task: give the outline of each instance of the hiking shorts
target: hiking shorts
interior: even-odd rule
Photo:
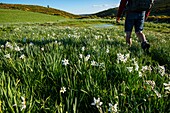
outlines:
[[[134,26],[135,29],[135,32],[139,32],[143,30],[144,21],[145,17],[145,11],[141,12],[129,12],[126,14],[125,27],[125,32],[132,32]]]

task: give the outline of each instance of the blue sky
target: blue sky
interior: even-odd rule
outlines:
[[[101,11],[118,6],[118,5],[120,2],[120,0],[0,0],[0,2],[5,3],[21,4],[25,4],[38,5],[47,7],[46,6],[48,5],[53,8],[59,9],[65,11],[75,14],[88,14],[95,13]]]

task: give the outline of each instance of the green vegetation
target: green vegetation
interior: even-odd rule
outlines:
[[[57,21],[62,19],[62,20],[66,18],[59,16],[45,15],[47,14],[37,13],[25,11],[16,10],[4,9],[0,9],[0,24],[7,23],[30,23],[41,22],[45,23],[43,22],[57,22]]]
[[[61,16],[67,18],[81,19],[86,18],[92,19],[97,18],[105,18],[109,19],[115,17],[117,13],[118,8],[113,8],[99,12],[97,13],[84,16],[77,15],[71,14],[67,12],[52,8],[48,7],[49,6],[45,7],[34,5],[28,5],[14,4],[10,4],[0,3],[0,9],[12,9],[33,12],[43,13],[45,14],[57,16]],[[169,23],[170,21],[170,12],[169,14],[170,6],[170,1],[168,0],[156,0],[154,5],[151,11],[150,18],[149,16],[148,21],[161,22],[165,22]]]
[[[154,6],[152,10],[151,15],[162,16],[160,15],[170,16],[170,11],[169,13],[170,7],[170,1],[168,0],[156,0]]]
[[[66,20],[51,23],[21,24],[1,24],[0,29],[0,113],[17,113],[21,112],[40,113],[44,112],[73,113],[108,113],[110,109],[110,113],[118,112],[122,113],[131,112],[137,112],[150,113],[157,112],[166,113],[170,112],[169,104],[170,105],[169,97],[170,93],[170,55],[169,24],[162,24],[146,23],[144,32],[146,36],[151,44],[150,53],[146,54],[141,48],[137,38],[132,33],[133,39],[133,45],[130,49],[125,43],[123,26],[114,24],[114,26],[106,28],[92,27],[91,23],[114,23],[114,20],[99,20]]]
[[[113,113],[118,112],[122,113],[131,112],[137,112],[150,113],[157,112],[166,113],[170,112],[169,104],[170,105],[169,97],[170,93],[170,39],[170,25],[165,23],[158,23],[146,22],[144,32],[151,45],[150,52],[146,53],[141,49],[140,44],[134,32],[132,35],[133,39],[133,43],[132,47],[128,47],[125,43],[123,21],[119,25],[112,19],[67,19],[62,16],[52,16],[59,14],[48,15],[40,13],[40,7],[19,5],[8,5],[1,4],[0,6],[4,5],[7,9],[0,9],[0,93],[0,113],[16,113],[23,112],[38,113],[46,112],[71,113]],[[109,27],[96,27],[96,25],[103,25],[113,25]],[[157,22],[157,15],[149,18]],[[168,16],[160,16],[159,19],[162,18],[168,18]],[[21,9],[26,11],[16,10],[12,10],[15,9]]]
[[[119,8],[113,8],[103,11],[93,14],[94,15],[96,15],[98,17],[115,17],[117,13],[118,9]]]
[[[155,0],[154,6],[152,8],[150,16],[148,20],[154,22],[152,21],[157,22],[165,22],[169,23],[170,21],[170,1],[168,0]],[[105,10],[91,15],[96,15],[98,17],[107,18],[111,17],[115,17],[117,13],[118,9],[119,8],[113,8],[106,10]],[[125,16],[124,14],[123,16]]]
[[[91,24],[108,23],[113,23],[113,20],[95,19],[68,19],[61,16],[55,16],[39,13],[25,11],[17,10],[4,9],[0,9],[0,24],[9,24],[7,23],[17,24],[21,23],[22,24],[28,24],[43,23],[40,25],[44,26],[49,25],[58,25],[80,26],[86,26]]]
[[[0,5],[0,9],[13,9],[26,11],[35,12],[47,14],[51,15],[60,16],[67,18],[78,18],[81,16],[77,15],[71,14],[67,12],[52,8],[48,7],[44,7],[35,5],[28,5],[14,4],[7,4],[1,3]]]

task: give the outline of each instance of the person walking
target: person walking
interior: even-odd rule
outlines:
[[[151,5],[148,9],[141,9],[143,8],[139,9],[141,8],[139,7],[143,5],[145,8],[146,6],[146,4],[145,3],[141,3],[144,1],[138,0],[121,0],[120,3],[119,8],[117,14],[116,22],[118,23],[120,22],[120,18],[123,12],[124,14],[124,11],[126,15],[125,24],[126,39],[126,43],[131,46],[132,44],[132,40],[131,36],[133,28],[133,27],[135,28],[135,32],[137,36],[141,43],[141,46],[143,50],[149,50],[150,46],[150,44],[148,43],[144,34],[142,31],[143,31],[144,21],[148,18],[152,4],[147,4],[149,5]],[[136,4],[138,3],[135,1],[137,1],[142,2],[139,4]],[[153,0],[149,0],[152,2],[153,2]],[[134,2],[136,3],[133,3]]]

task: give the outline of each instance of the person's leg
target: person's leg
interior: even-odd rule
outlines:
[[[131,46],[132,44],[131,32],[126,32],[126,43]]]
[[[146,42],[146,38],[142,31],[138,31],[137,33],[136,31],[136,34],[141,43],[144,42]]]
[[[148,50],[150,47],[150,45],[147,41],[145,35],[141,32],[143,31],[138,31],[140,32],[136,32],[136,34],[139,39],[141,43],[141,46],[143,50]]]
[[[145,36],[142,31],[143,29],[145,14],[146,13],[141,13],[141,15],[139,15],[138,19],[135,20],[135,32],[139,40],[140,40],[142,49],[146,50],[147,49],[148,50],[150,46],[150,45],[147,41]]]
[[[134,19],[131,17],[134,15],[128,14],[126,15],[125,26],[126,39],[126,43],[131,46],[132,44],[132,40],[131,35],[134,24]]]

